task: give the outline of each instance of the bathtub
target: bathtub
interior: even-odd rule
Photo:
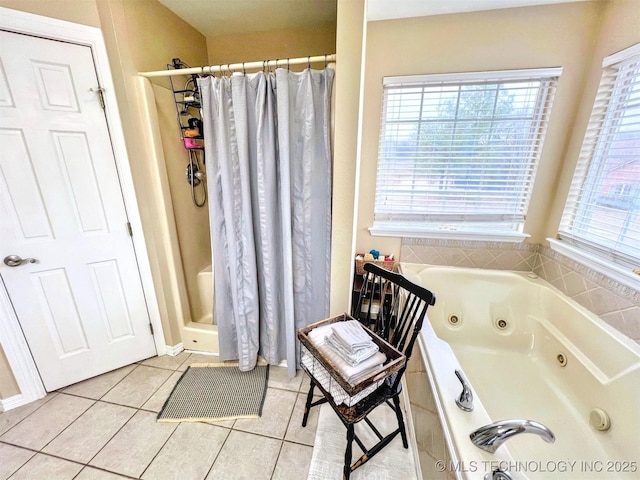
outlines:
[[[431,290],[436,296],[436,305],[430,309],[418,342],[428,379],[426,396],[432,395],[442,427],[448,452],[431,455],[434,471],[443,472],[444,478],[481,479],[497,466],[509,471],[514,478],[579,479],[640,478],[640,347],[534,274],[401,263],[401,272],[406,278]],[[469,434],[481,426],[497,421],[512,418],[535,420],[547,426],[556,436],[555,444],[548,444],[535,434],[520,434],[508,440],[492,455],[471,444]],[[460,369],[470,384],[474,398],[474,411],[466,412],[458,408],[455,401],[462,391],[461,383],[453,373]],[[592,426],[609,416],[610,429],[602,431]]]

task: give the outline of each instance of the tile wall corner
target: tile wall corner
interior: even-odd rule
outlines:
[[[599,316],[602,320],[640,344],[640,291],[629,288],[570,259],[544,246],[537,244],[497,242],[463,241],[406,238],[402,241],[400,260],[404,262],[486,269],[524,271],[532,271],[587,309]]]
[[[607,323],[640,344],[640,291],[627,287],[604,275],[594,271],[583,265],[560,254],[545,246],[540,245],[533,271],[541,277],[578,303],[598,316]]]

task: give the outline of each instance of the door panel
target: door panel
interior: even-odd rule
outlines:
[[[103,204],[100,196],[97,178],[86,135],[82,132],[52,132],[52,136],[60,166],[66,185],[68,197],[71,201],[78,225],[78,230],[83,233],[107,233]]]
[[[134,333],[132,322],[127,305],[123,282],[119,271],[117,262],[113,259],[108,261],[96,262],[88,264],[92,277],[94,289],[98,295],[98,300],[103,323],[110,342],[122,340],[133,337]]]
[[[0,273],[46,388],[50,391],[154,355],[155,349],[132,241],[127,229],[127,218],[105,117],[97,93],[98,83],[90,47],[0,31],[0,225],[0,259],[12,254],[37,259],[37,263],[25,263],[14,268],[0,263]]]
[[[1,129],[0,134],[0,167],[2,186],[14,224],[14,228],[19,229],[19,234],[25,242],[34,239],[52,238],[52,232],[47,212],[44,205],[40,188],[36,178],[33,164],[27,148],[22,130],[10,129]]]
[[[39,308],[44,315],[44,322],[48,329],[49,337],[53,342],[59,358],[63,358],[81,352],[89,350],[89,346],[77,306],[77,301],[73,294],[67,273],[63,267],[50,270],[30,273]]]

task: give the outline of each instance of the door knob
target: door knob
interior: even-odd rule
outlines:
[[[10,267],[17,267],[25,263],[35,263],[38,261],[34,258],[27,258],[23,259],[17,255],[8,255],[3,260],[4,264]]]

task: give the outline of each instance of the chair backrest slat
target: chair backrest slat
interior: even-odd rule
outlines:
[[[352,316],[358,319],[399,350],[409,359],[412,353],[416,339],[422,327],[428,307],[435,304],[435,295],[425,288],[415,284],[399,274],[384,269],[372,263],[366,263],[363,268],[365,272],[360,292],[352,310]],[[398,385],[406,366],[397,373],[394,388]],[[368,308],[363,313],[362,306],[368,300]],[[374,312],[374,303],[378,306],[377,313]]]

